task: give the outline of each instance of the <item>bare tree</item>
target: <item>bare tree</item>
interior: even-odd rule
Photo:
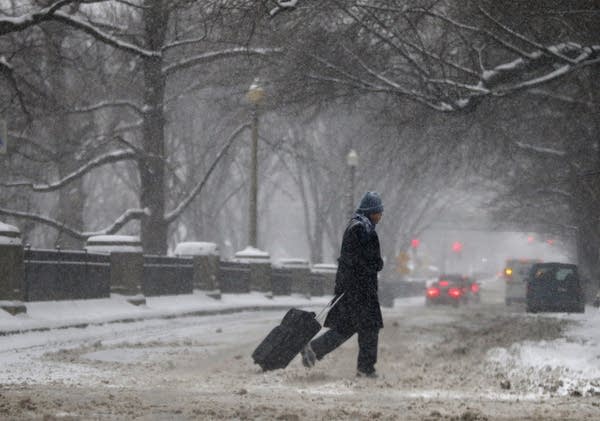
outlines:
[[[140,183],[140,210],[128,214],[142,218],[141,233],[145,251],[153,253],[166,253],[168,225],[178,218],[204,184],[203,180],[198,180],[198,184],[183,201],[171,210],[166,209],[167,198],[165,189],[167,152],[165,138],[167,128],[165,104],[168,92],[178,89],[185,90],[194,89],[193,81],[179,87],[181,79],[187,79],[188,72],[203,65],[210,75],[212,63],[239,58],[246,58],[253,55],[262,56],[277,53],[276,49],[255,48],[248,46],[246,32],[248,25],[246,14],[255,9],[251,4],[212,1],[201,4],[173,0],[169,1],[148,1],[137,6],[132,3],[120,3],[117,9],[102,9],[86,7],[85,2],[77,2],[75,10],[62,11],[70,2],[56,2],[48,9],[37,10],[19,17],[18,21],[29,23],[13,24],[17,19],[5,19],[4,34],[27,30],[35,25],[42,25],[47,21],[58,22],[86,34],[89,38],[130,54],[136,68],[138,63],[141,70],[141,97],[119,100],[85,101],[80,108],[95,112],[101,109],[129,106],[140,121],[129,121],[131,130],[138,126],[140,131],[139,144],[129,144],[129,149],[136,152],[135,162],[138,166]],[[73,181],[74,177],[64,177],[61,187]],[[243,125],[233,131],[236,136],[247,126]],[[24,216],[13,211],[12,216]],[[65,229],[72,234],[78,230]],[[113,2],[99,2],[111,6]],[[11,214],[9,210],[4,209],[2,213]],[[86,172],[74,171],[79,175]],[[6,183],[12,186],[16,183]]]
[[[565,2],[557,2],[537,24],[550,23],[561,28],[554,36],[542,38],[538,33],[522,33],[504,14],[513,4],[485,1],[438,1],[434,2],[389,0],[336,0],[327,3],[307,1],[295,3],[295,12],[274,19],[282,21],[280,30],[292,41],[287,51],[300,65],[303,83],[311,85],[315,92],[336,89],[338,94],[358,93],[383,95],[416,102],[443,113],[471,110],[487,98],[505,97],[536,88],[543,88],[554,82],[598,64],[600,56],[600,44],[573,30],[583,18],[593,22],[599,8],[592,4],[583,15],[568,15],[570,8]],[[518,9],[533,12],[536,6],[523,6]],[[560,19],[549,14],[556,11]]]

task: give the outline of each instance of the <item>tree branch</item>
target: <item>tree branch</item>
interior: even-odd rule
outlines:
[[[59,11],[52,15],[54,20],[55,20],[80,30],[90,35],[94,38],[117,49],[124,50],[139,56],[149,58],[160,57],[162,53],[160,52],[148,50],[133,44],[120,40],[102,31],[91,24],[68,14]]]
[[[162,47],[162,51],[163,53],[169,50],[180,47],[192,44],[200,43],[201,42],[206,41],[206,36],[196,38],[179,40],[178,41],[167,44]]]
[[[37,222],[63,232],[76,239],[81,240],[85,240],[91,236],[113,234],[117,232],[131,220],[139,220],[144,216],[149,214],[148,208],[142,209],[129,209],[123,213],[120,217],[116,219],[114,223],[108,227],[101,230],[90,232],[84,232],[76,230],[57,220],[37,214],[1,208],[0,209],[0,214],[13,217]]]
[[[243,131],[251,126],[250,122],[246,122],[234,130],[234,131],[226,142],[224,146],[210,166],[203,179],[194,187],[189,195],[173,210],[165,215],[165,221],[169,223],[173,222],[190,204],[193,200],[200,192],[207,182],[210,176],[218,163],[226,153],[230,146]]]
[[[283,53],[283,49],[277,48],[258,48],[237,47],[218,51],[207,52],[175,63],[164,67],[162,72],[166,77],[182,69],[188,68],[200,64],[205,64],[222,59],[240,56],[243,55],[251,55],[266,56],[274,54],[279,54]]]
[[[537,49],[542,50],[549,54],[569,63],[573,64],[575,62],[568,57],[563,55],[556,51],[550,48],[546,48],[545,46],[533,41],[519,33],[509,28],[505,25],[500,22],[496,19],[488,12],[480,6],[478,6],[479,11],[488,19],[504,31],[514,37],[532,46]]]
[[[297,7],[298,0],[276,0],[277,6],[270,10],[269,14],[271,18],[275,17],[277,14],[281,12],[289,9],[291,10]]]
[[[75,108],[68,111],[70,113],[86,113],[95,111],[100,110],[104,108],[123,107],[128,108],[132,110],[139,115],[143,115],[143,110],[139,105],[132,102],[128,100],[114,100],[112,101],[105,101],[79,108]]]
[[[0,74],[4,75],[13,89],[19,101],[20,108],[26,116],[27,116],[28,120],[32,120],[31,114],[29,112],[25,104],[25,100],[23,92],[19,89],[18,83],[14,74],[14,70],[12,66],[6,60],[4,56],[0,56]]]
[[[55,191],[61,188],[67,184],[81,177],[93,169],[101,166],[105,164],[129,160],[133,160],[137,158],[137,154],[135,151],[127,150],[122,150],[102,155],[90,161],[72,173],[63,178],[62,179],[50,184],[35,184],[31,182],[24,181],[20,182],[2,183],[0,185],[10,188],[19,187],[27,187],[36,192],[46,192]]]
[[[37,12],[27,14],[16,17],[9,17],[5,16],[0,19],[0,36],[15,32],[19,32],[45,21],[53,19],[53,15],[61,8],[72,3],[85,2],[85,0],[59,0],[49,6]]]

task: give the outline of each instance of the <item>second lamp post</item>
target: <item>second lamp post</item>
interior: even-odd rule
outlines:
[[[253,106],[252,113],[253,122],[252,123],[251,156],[250,173],[251,171],[251,180],[249,202],[249,246],[257,248],[257,207],[258,185],[258,146],[259,104],[263,101],[265,94],[264,90],[260,85],[258,79],[255,79],[249,88],[246,97]]]
[[[355,204],[354,202],[355,176],[356,168],[358,165],[358,160],[359,158],[357,152],[352,148],[347,155],[347,164],[349,168],[350,172],[350,181],[348,197],[349,205],[349,215],[352,216],[354,209]]]

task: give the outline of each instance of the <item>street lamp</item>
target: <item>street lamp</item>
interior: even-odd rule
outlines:
[[[264,90],[259,83],[259,79],[257,77],[250,86],[246,96],[247,100],[253,105],[252,115],[253,119],[252,126],[251,153],[251,163],[250,167],[251,181],[249,203],[249,245],[256,248],[257,246],[257,207],[258,185],[258,164],[257,160],[258,142],[258,126],[259,122],[258,117],[259,106],[263,101],[265,94]]]
[[[351,149],[348,154],[346,158],[347,158],[347,164],[350,170],[350,182],[348,198],[349,202],[349,211],[351,216],[354,210],[354,192],[355,176],[356,168],[358,165],[358,160],[359,158],[357,152],[353,149]]]

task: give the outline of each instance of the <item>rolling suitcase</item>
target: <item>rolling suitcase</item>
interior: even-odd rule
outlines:
[[[320,312],[318,316],[315,313],[293,308],[288,311],[283,318],[281,323],[272,330],[258,346],[254,351],[252,355],[253,360],[257,364],[265,371],[277,369],[286,367],[302,349],[321,329],[321,324],[320,320],[325,311],[333,307],[339,300],[343,294],[341,294],[334,303],[333,300]]]

